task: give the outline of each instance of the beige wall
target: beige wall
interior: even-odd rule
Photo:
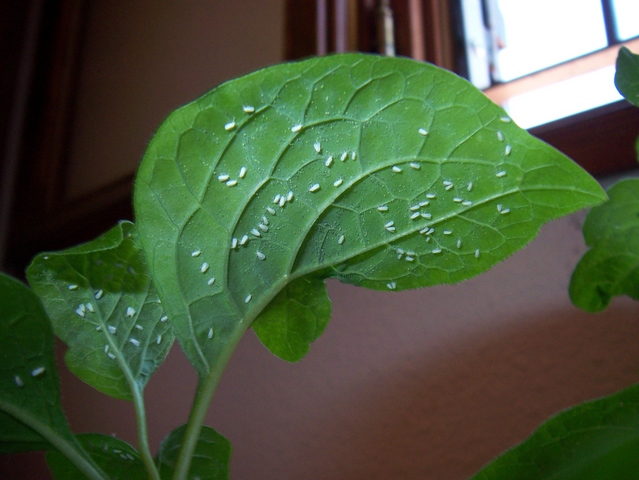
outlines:
[[[207,422],[233,442],[232,475],[233,480],[283,480],[464,479],[504,448],[524,438],[548,415],[577,402],[608,393],[639,380],[639,307],[626,300],[616,301],[610,311],[595,317],[572,308],[566,295],[570,272],[584,249],[579,230],[580,215],[549,224],[531,246],[484,275],[463,284],[401,293],[378,293],[330,282],[329,287],[334,313],[325,335],[316,342],[307,358],[293,366],[275,358],[260,345],[252,331],[243,339],[220,385]],[[281,59],[283,1],[92,1],[92,14],[76,122],[69,196],[78,195],[134,169],[154,129],[170,110],[226,79]],[[163,435],[186,421],[197,376],[176,348],[146,389],[152,447],[156,449]],[[125,402],[115,401],[94,392],[68,374],[62,374],[64,403],[75,432],[95,430],[135,442],[132,407]]]

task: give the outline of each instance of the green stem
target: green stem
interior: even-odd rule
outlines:
[[[200,431],[219,381],[229,360],[250,323],[240,323],[220,352],[210,371],[206,377],[201,377],[188,422],[185,429],[172,480],[187,480],[192,458],[200,435]]]
[[[160,480],[160,476],[150,450],[148,440],[147,425],[144,402],[142,392],[137,386],[132,388],[133,394],[133,398],[135,410],[137,426],[138,442],[138,449],[142,460],[145,466],[150,479],[155,480]]]
[[[30,427],[44,438],[61,453],[86,476],[89,480],[108,480],[108,477],[99,466],[95,464],[91,458],[76,440],[71,432],[60,432],[51,427],[50,425],[40,421],[21,409],[7,402],[0,401],[0,411],[4,411]]]

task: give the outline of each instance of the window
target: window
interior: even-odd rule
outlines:
[[[610,48],[623,42],[637,47],[639,41],[627,41],[639,34],[639,25],[626,19],[639,17],[639,2],[606,0],[460,0],[464,37],[464,51],[469,79],[498,103],[502,104],[520,125],[529,128],[622,99],[614,87],[614,61],[618,47]]]

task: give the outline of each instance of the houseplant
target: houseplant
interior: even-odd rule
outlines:
[[[519,129],[509,117],[464,80],[425,63],[350,53],[275,66],[224,84],[172,114],[156,133],[139,168],[135,189],[136,223],[122,222],[92,242],[60,252],[41,253],[26,271],[32,290],[3,276],[3,379],[0,385],[4,450],[53,448],[48,460],[57,478],[83,474],[93,479],[126,474],[126,478],[183,478],[199,476],[226,478],[230,446],[220,435],[201,424],[222,372],[242,334],[251,326],[268,349],[288,362],[301,359],[326,326],[331,311],[323,280],[330,277],[369,288],[393,291],[461,281],[483,272],[530,241],[544,222],[605,200],[599,185],[566,157]],[[72,435],[59,408],[49,318],[56,335],[70,347],[65,360],[73,373],[103,393],[134,402],[138,424],[138,450],[104,434]],[[142,391],[152,373],[162,362],[175,336],[201,379],[189,422],[168,435],[155,459],[146,438],[146,419]]]

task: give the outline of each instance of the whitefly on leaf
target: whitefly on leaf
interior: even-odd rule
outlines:
[[[204,374],[226,343],[262,313],[277,307],[286,320],[280,328],[295,331],[295,337],[308,343],[317,337],[319,321],[304,319],[309,329],[293,327],[302,308],[294,308],[287,285],[299,278],[310,278],[309,290],[326,293],[314,285],[330,276],[360,286],[389,291],[456,282],[483,272],[527,243],[545,221],[604,200],[605,196],[596,182],[568,158],[531,136],[465,80],[429,64],[409,60],[360,54],[343,54],[275,66],[226,83],[173,113],[155,135],[143,160],[136,183],[135,206],[140,237],[165,306],[189,359]],[[263,343],[292,342],[290,334],[279,332],[262,338]],[[280,293],[287,298],[271,303]]]

